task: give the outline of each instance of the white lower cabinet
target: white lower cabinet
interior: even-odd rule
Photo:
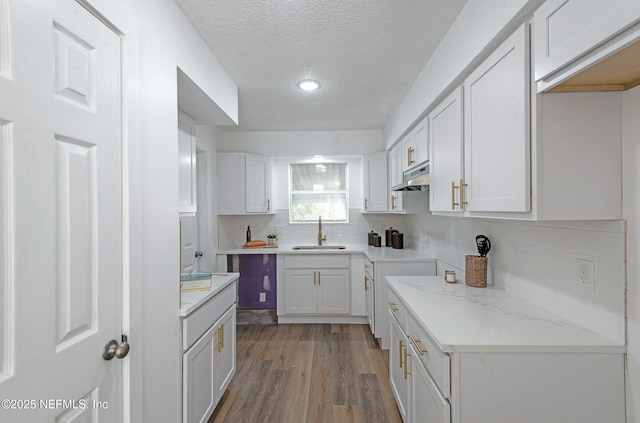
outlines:
[[[418,355],[419,353],[412,344],[410,348],[411,353],[409,361],[410,374],[409,379],[409,414],[414,422],[445,423],[450,423],[451,419],[450,410],[450,405],[440,392],[424,366],[420,361],[412,358]]]
[[[339,323],[349,323],[351,317],[352,287],[350,263],[350,254],[302,254],[300,255],[278,256],[278,279],[283,281],[282,288],[278,288],[278,309],[279,323]],[[363,310],[359,310],[358,322],[363,322],[364,316]],[[357,286],[361,296],[362,286],[360,282]],[[362,298],[357,303],[362,303]],[[358,305],[359,309],[363,307]]]
[[[320,269],[316,270],[306,269],[286,269],[285,273],[286,293],[286,313],[349,313],[349,270],[341,269]]]
[[[588,348],[573,348],[569,350],[547,346],[547,351],[541,351],[534,345],[523,343],[496,346],[482,343],[483,333],[500,332],[504,327],[498,318],[492,321],[493,327],[481,327],[482,318],[469,322],[477,332],[461,344],[447,347],[463,350],[444,352],[429,334],[442,339],[439,329],[455,330],[455,326],[442,325],[443,321],[457,319],[446,311],[466,299],[458,293],[449,292],[450,297],[438,303],[438,313],[427,313],[434,322],[419,319],[409,307],[416,306],[416,299],[403,297],[390,288],[388,300],[391,346],[389,354],[389,377],[398,408],[405,423],[494,423],[501,422],[536,423],[543,422],[555,423],[578,422],[584,423],[625,422],[624,389],[624,353],[614,352],[582,351]],[[481,296],[490,306],[495,303]],[[513,319],[505,311],[505,320]],[[473,308],[473,297],[468,307]]]
[[[365,267],[364,280],[365,298],[367,322],[370,328],[371,334],[375,333],[375,289],[374,266],[372,262],[366,257],[364,267]]]
[[[229,384],[236,371],[236,320],[235,283],[203,305],[191,315],[183,319],[183,373],[182,379],[183,393],[183,423],[205,422],[209,419]],[[208,327],[200,337],[200,329],[203,325]]]
[[[392,391],[395,397],[399,411],[404,422],[411,421],[409,417],[409,394],[408,369],[405,361],[407,357],[408,340],[406,335],[396,319],[392,310],[389,310],[390,330],[390,339],[391,345],[389,353],[389,379]]]

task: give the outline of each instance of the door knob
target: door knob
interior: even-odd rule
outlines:
[[[201,251],[196,251],[195,253],[195,257],[198,258],[203,256],[203,252]]]
[[[122,342],[118,343],[115,339],[108,342],[105,346],[103,350],[102,356],[104,360],[110,360],[114,357],[121,359],[127,356],[130,349],[128,341],[127,336],[123,334],[122,337]]]

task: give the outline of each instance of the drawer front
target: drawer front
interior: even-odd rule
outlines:
[[[395,318],[404,333],[407,333],[407,329],[408,325],[407,320],[407,311],[406,307],[399,299],[395,292],[389,289],[388,294],[388,306],[391,313]]]
[[[325,268],[350,268],[350,254],[333,254],[311,255],[300,255],[289,255],[285,256],[285,268],[308,268],[312,269]]]
[[[416,357],[426,368],[445,398],[450,398],[450,356],[441,351],[418,323],[416,319],[413,315],[408,315],[408,331],[409,341],[413,346],[417,353]]]
[[[197,309],[191,314],[183,319],[183,350],[186,350],[206,332],[224,313],[236,300],[236,282],[233,282],[223,290]]]

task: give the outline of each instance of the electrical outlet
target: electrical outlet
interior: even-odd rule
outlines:
[[[594,292],[594,263],[593,261],[577,258],[576,261],[576,274],[578,281],[579,286],[585,291]]]
[[[282,225],[275,225],[275,234],[278,235],[282,235],[284,231],[284,226]]]
[[[259,302],[266,302],[266,293],[263,292],[259,294]]]

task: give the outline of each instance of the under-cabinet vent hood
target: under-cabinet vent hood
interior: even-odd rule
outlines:
[[[429,163],[421,166],[418,169],[405,173],[403,179],[403,183],[397,185],[392,187],[392,191],[428,191],[430,182]]]

